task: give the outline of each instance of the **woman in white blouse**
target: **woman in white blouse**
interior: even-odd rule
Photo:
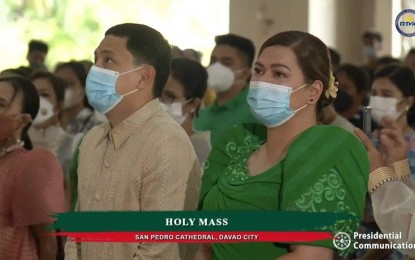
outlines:
[[[40,103],[38,115],[36,117],[33,121],[28,133],[34,147],[45,147],[52,151],[58,158],[66,175],[67,171],[68,172],[74,148],[73,145],[73,137],[63,130],[60,124],[60,119],[62,112],[64,99],[65,83],[50,72],[37,72],[31,76],[31,80],[38,92],[40,99]]]
[[[407,160],[408,144],[402,136],[399,126],[394,121],[387,118],[382,118],[385,128],[381,130],[379,139],[382,145],[382,153],[377,150],[372,144],[369,138],[359,129],[355,128],[355,133],[364,144],[368,152],[371,165],[371,172],[369,180],[369,192],[371,196],[374,215],[376,222],[383,233],[387,234],[392,232],[401,234],[400,239],[389,240],[394,243],[406,243],[415,245],[415,183],[410,177],[410,173],[409,164]],[[406,250],[399,250],[415,258],[415,249],[408,249]]]

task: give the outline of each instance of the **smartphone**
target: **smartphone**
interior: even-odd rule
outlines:
[[[372,130],[371,121],[371,108],[370,106],[366,106],[364,107],[363,108],[363,132],[369,137],[371,137]]]

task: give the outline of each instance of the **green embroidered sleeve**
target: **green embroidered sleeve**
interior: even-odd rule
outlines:
[[[337,221],[334,225],[330,226],[322,227],[321,231],[329,231],[334,233],[343,232],[347,233],[351,238],[351,242],[348,248],[343,250],[339,250],[340,255],[347,255],[353,252],[353,233],[358,230],[361,214],[354,206],[353,199],[350,192],[347,188],[336,168],[331,168],[327,173],[322,175],[309,187],[301,194],[298,195],[297,198],[283,203],[283,210],[311,212],[335,212],[348,213],[357,218],[354,219],[348,219]],[[331,248],[335,249],[334,245],[332,241],[322,241],[309,244],[319,246]]]
[[[349,247],[339,251],[340,255],[347,255],[353,252],[353,235],[358,229],[363,213],[369,170],[367,154],[361,143],[352,135],[336,128],[328,127],[317,127],[309,130],[295,141],[287,154],[284,165],[280,210],[311,212],[327,212],[346,213],[350,214],[351,218],[340,220],[331,226],[321,227],[321,231],[330,231],[334,234],[344,232],[350,236],[351,242]],[[308,245],[320,246],[336,249],[332,240],[309,243]]]

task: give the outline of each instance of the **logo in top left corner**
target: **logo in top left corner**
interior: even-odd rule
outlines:
[[[350,246],[351,242],[351,238],[349,234],[344,232],[337,232],[333,238],[333,244],[335,247],[336,248],[340,250],[344,250],[348,248]]]
[[[398,32],[402,35],[407,37],[411,37],[415,36],[415,10],[411,9],[405,9],[398,14],[395,21],[395,26]]]

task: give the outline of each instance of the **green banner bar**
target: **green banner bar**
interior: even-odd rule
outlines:
[[[324,227],[332,226],[347,221],[355,221],[357,218],[349,214],[337,213],[316,213],[285,211],[284,212],[262,211],[169,211],[158,212],[148,211],[142,212],[125,211],[123,212],[76,212],[56,214],[53,216],[58,219],[52,227],[68,232],[93,232],[132,231],[307,231],[320,230]]]

